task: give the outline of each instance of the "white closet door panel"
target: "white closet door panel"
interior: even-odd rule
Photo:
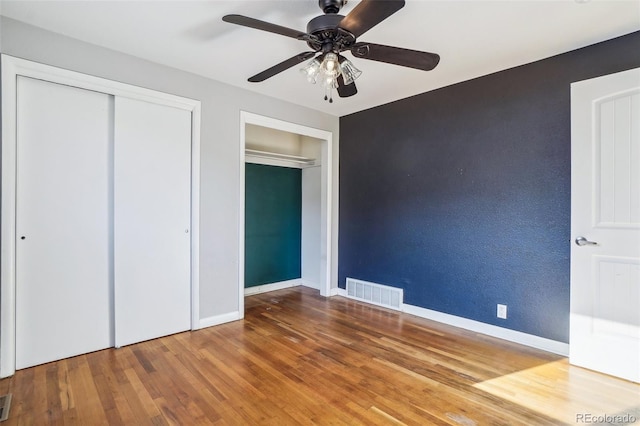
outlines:
[[[112,290],[110,228],[110,157],[113,100],[109,95],[18,76],[17,127],[17,193],[16,216],[17,220],[16,285],[16,368],[23,368],[113,346],[112,316],[110,312]]]
[[[190,233],[191,112],[179,109],[123,98],[115,98],[115,186],[114,191],[115,243],[115,307],[116,346],[121,346],[190,329]]]

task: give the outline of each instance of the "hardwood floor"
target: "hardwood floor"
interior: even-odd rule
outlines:
[[[640,419],[640,386],[568,365],[566,358],[335,296],[327,300],[312,290],[299,287],[246,298],[246,320],[191,332],[187,332],[118,349],[105,350],[19,371],[13,377],[0,381],[0,394],[14,393],[8,425],[76,424],[81,425],[167,425],[225,424],[234,425],[357,425],[397,424],[418,425],[520,425],[577,424],[588,418],[579,415],[630,415]]]

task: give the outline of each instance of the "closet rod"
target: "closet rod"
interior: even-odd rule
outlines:
[[[301,164],[305,164],[312,165],[315,163],[315,159],[304,157],[292,155],[270,152],[251,149],[245,149],[245,155],[252,157],[266,158],[271,159],[277,159],[291,162]]]

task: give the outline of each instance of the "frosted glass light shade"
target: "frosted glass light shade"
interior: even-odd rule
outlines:
[[[345,59],[340,65],[342,70],[342,73],[345,85],[348,85],[354,82],[362,73],[359,69],[354,66],[349,60]]]
[[[315,58],[302,68],[300,70],[306,77],[308,82],[314,84],[317,82],[317,79],[320,72],[321,63]]]

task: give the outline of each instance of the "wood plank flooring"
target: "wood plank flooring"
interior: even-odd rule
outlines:
[[[313,290],[299,287],[246,298],[246,320],[175,335],[122,348],[101,351],[19,371],[12,377],[0,381],[0,394],[13,393],[13,401],[7,425],[207,425],[388,425],[533,425],[580,424],[586,415],[630,415],[640,419],[640,386],[568,365],[566,358],[339,297],[326,299]]]

